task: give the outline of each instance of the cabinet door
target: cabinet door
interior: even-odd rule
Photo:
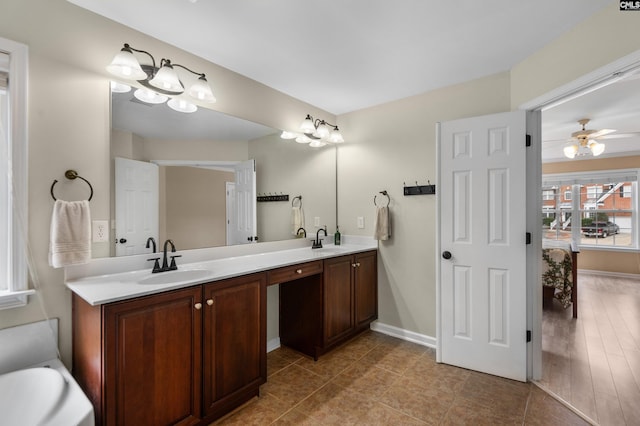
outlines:
[[[177,424],[184,425],[198,423],[200,417],[201,385],[201,311],[194,306],[201,301],[201,287],[190,288],[108,305],[104,306],[105,362],[106,385],[105,390],[105,425],[146,425]]]
[[[239,277],[215,283],[204,285],[203,366],[203,391],[204,405],[207,415],[219,413],[225,407],[240,399],[249,392],[257,393],[260,385],[266,381],[266,274],[262,273]]]
[[[334,258],[325,260],[324,269],[324,341],[325,345],[329,345],[351,331],[354,327],[353,310],[353,288],[351,282],[352,269],[354,268],[351,255]]]
[[[356,327],[369,323],[377,318],[377,252],[370,252],[355,255],[354,281],[355,303],[355,315]]]

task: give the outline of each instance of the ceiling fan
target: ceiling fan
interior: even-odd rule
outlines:
[[[582,129],[571,134],[571,139],[563,150],[565,156],[572,159],[577,156],[591,155],[598,156],[604,152],[605,148],[605,144],[598,141],[602,137],[616,131],[612,129],[602,129],[598,130],[586,129],[586,125],[589,123],[590,119],[585,118],[577,121],[582,127]]]

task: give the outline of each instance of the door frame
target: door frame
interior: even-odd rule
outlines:
[[[572,81],[554,89],[519,106],[518,109],[538,112],[539,113],[615,82],[623,78],[625,73],[636,71],[640,68],[640,49],[632,53],[583,75]],[[542,373],[542,296],[540,291],[535,291],[541,287],[540,269],[541,265],[541,225],[536,218],[535,229],[539,236],[534,238],[532,242],[538,245],[535,258],[536,278],[529,289],[530,300],[527,304],[527,315],[531,322],[528,325],[528,329],[532,330],[532,341],[528,351],[530,355],[528,361],[529,380],[540,380]],[[528,187],[527,201],[528,205],[537,199],[542,190],[541,181],[542,177],[541,146],[539,145],[534,149],[539,150],[537,164],[540,176],[530,176],[535,180],[535,186]],[[532,214],[541,211],[541,204],[535,212],[526,212]],[[541,128],[541,117],[539,117],[540,122],[537,128],[539,132]],[[528,269],[528,274],[534,272]]]

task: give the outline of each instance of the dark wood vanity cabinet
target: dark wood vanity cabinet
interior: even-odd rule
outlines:
[[[206,424],[258,394],[260,385],[266,381],[266,273],[260,273],[99,306],[92,306],[73,294],[73,374],[93,402],[97,424],[112,425]]]
[[[280,283],[280,343],[315,358],[367,328],[371,322],[377,318],[377,251],[370,251],[352,255],[330,258],[323,261],[322,275]]]

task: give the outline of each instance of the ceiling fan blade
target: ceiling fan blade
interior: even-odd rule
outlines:
[[[591,139],[596,138],[615,132],[617,130],[611,129],[602,129],[588,135],[590,136],[587,136]]]
[[[640,132],[628,132],[626,133],[619,133],[604,135],[597,138],[599,139],[612,139],[627,138],[640,137]]]

